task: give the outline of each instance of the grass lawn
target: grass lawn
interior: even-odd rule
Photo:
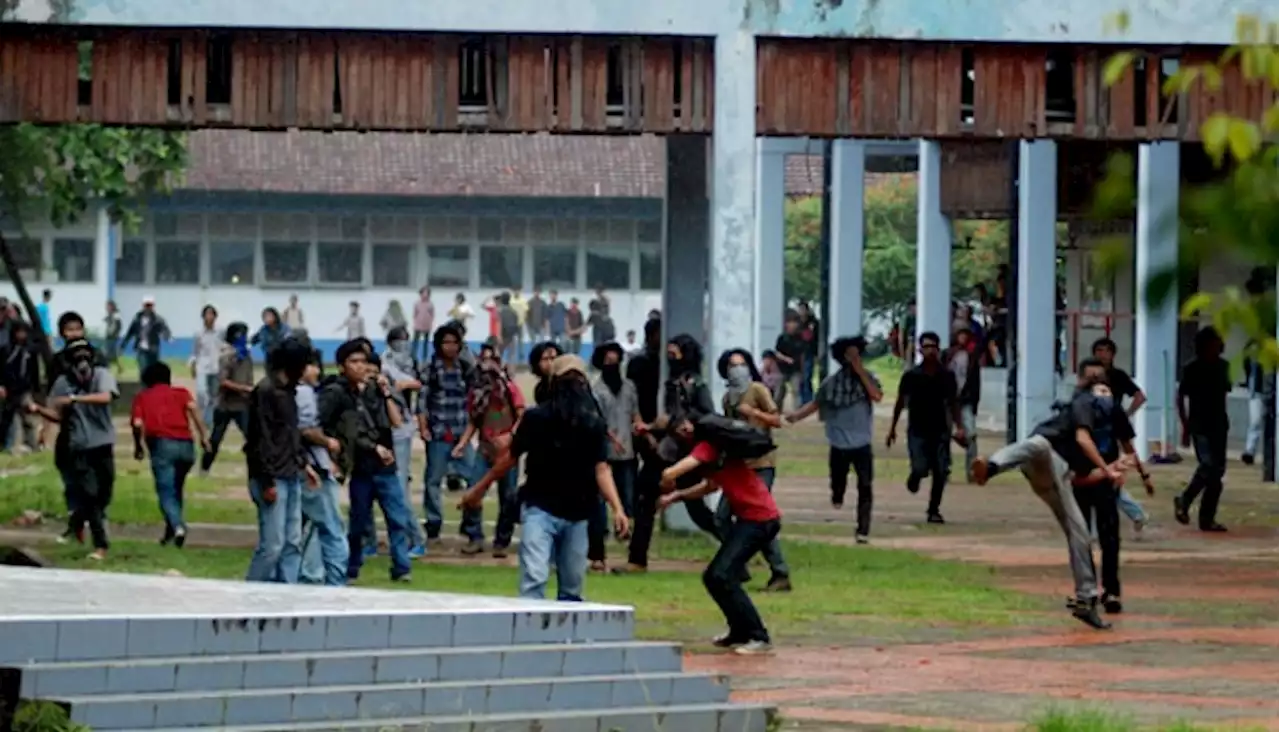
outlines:
[[[1155,726],[1146,726],[1137,724],[1127,717],[1098,710],[1091,710],[1072,712],[1060,710],[1050,710],[1032,721],[1028,728],[1032,732],[1205,732],[1218,729],[1240,732],[1263,728],[1248,728],[1191,724],[1184,721],[1175,721]]]

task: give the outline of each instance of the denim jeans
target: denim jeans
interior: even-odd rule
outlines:
[[[427,538],[434,539],[439,536],[443,523],[442,483],[445,476],[452,471],[462,475],[468,482],[473,482],[473,449],[467,445],[462,458],[452,458],[451,451],[456,443],[436,438],[426,444],[427,458],[424,479],[425,486],[424,503]],[[483,541],[483,526],[468,526],[465,514],[460,532],[469,538]]]
[[[816,359],[813,355],[807,354],[803,357],[799,390],[799,404],[802,406],[812,402],[814,398],[813,387],[813,380],[815,371]]]
[[[608,517],[608,509],[602,496],[600,497],[597,510],[592,516],[588,525],[589,546],[587,558],[591,561],[606,561],[606,541],[610,528]],[[634,516],[633,502],[634,498],[634,488],[637,472],[637,460],[609,461],[614,483],[627,516]]]
[[[148,439],[150,461],[160,510],[165,521],[165,535],[170,536],[179,528],[185,528],[185,522],[183,518],[184,488],[186,477],[194,465],[195,459],[195,451],[193,441],[160,438]]]
[[[243,437],[247,438],[248,424],[248,410],[230,411],[219,409],[215,409],[213,413],[213,420],[209,439],[210,447],[202,456],[201,469],[205,471],[209,470],[215,460],[222,441],[229,425],[234,422],[241,432]]]
[[[397,477],[401,484],[405,496],[404,501],[406,512],[404,518],[410,548],[423,546],[423,539],[413,509],[411,494],[411,462],[413,438],[410,434],[402,438],[393,438],[393,448],[395,456]],[[374,515],[370,510],[364,530],[363,544],[377,546],[377,534]]]
[[[215,403],[219,391],[220,379],[219,374],[205,374],[201,381],[197,382],[197,396],[200,412],[205,425],[212,425]]]
[[[301,507],[302,479],[298,477],[288,478],[275,478],[276,500],[270,504],[265,501],[263,495],[263,484],[254,478],[249,481],[250,494],[257,508],[259,536],[246,576],[246,581],[296,583],[299,578],[301,563],[302,520]]]
[[[771,580],[789,578],[789,568],[781,551],[779,542],[776,537],[760,552],[771,570]],[[735,520],[729,502],[722,493],[715,513],[716,523],[721,537],[727,536],[732,528],[732,524]],[[755,468],[755,473],[759,476],[771,493],[776,477],[776,468],[770,467]]]
[[[160,360],[159,354],[156,350],[136,350],[136,357],[139,374],[143,373],[146,369]]]
[[[357,579],[363,562],[363,529],[372,511],[375,500],[382,510],[387,528],[391,560],[391,576],[393,580],[410,574],[411,568],[408,552],[409,548],[408,528],[404,525],[408,510],[404,503],[404,493],[397,475],[393,467],[374,473],[353,473],[349,482],[351,522],[348,533],[349,552],[347,574],[349,579]]]
[[[505,476],[496,482],[498,504],[499,510],[493,542],[494,547],[506,547],[511,544],[519,514],[518,491],[518,466],[512,468]],[[474,541],[483,541],[484,536],[483,521],[483,508],[478,509],[468,509],[464,511],[462,532]],[[477,454],[475,458],[472,482],[478,480],[491,468],[491,464],[483,455]]]
[[[300,581],[309,584],[322,584],[332,586],[346,585],[349,547],[340,507],[340,484],[326,473],[317,489],[303,489],[301,497],[301,509],[303,517],[303,555]]]
[[[1130,493],[1127,489],[1121,488],[1118,494],[1117,501],[1119,509],[1133,522],[1147,521],[1147,514],[1142,506]]]
[[[1243,454],[1253,456],[1257,453],[1263,434],[1266,409],[1266,400],[1261,392],[1251,393],[1249,400],[1249,418]]]
[[[520,580],[519,593],[521,597],[532,599],[545,599],[545,590],[554,563],[557,579],[557,601],[582,601],[587,558],[587,521],[570,521],[553,515],[532,505],[524,505],[522,512],[522,536],[519,553]]]
[[[967,480],[971,480],[972,474],[972,463],[979,456],[977,437],[976,406],[965,404],[960,407],[961,419],[961,426],[964,430],[967,441],[967,445],[965,449],[965,475]]]
[[[742,586],[741,577],[745,574],[747,563],[756,553],[761,552],[776,538],[780,530],[780,522],[776,520],[765,522],[737,520],[729,527],[717,552],[703,573],[703,584],[726,618],[730,638],[738,642],[759,641],[770,642],[769,634],[752,601]]]

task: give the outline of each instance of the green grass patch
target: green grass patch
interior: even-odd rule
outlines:
[[[779,640],[793,642],[847,640],[871,624],[891,635],[896,628],[953,627],[957,630],[988,626],[1006,627],[1027,622],[1027,612],[1041,605],[1026,595],[996,587],[996,576],[988,568],[929,559],[910,552],[864,547],[843,547],[801,540],[782,543],[797,590],[779,594],[753,593],[753,599]],[[620,577],[593,575],[587,581],[587,596],[593,601],[636,606],[639,637],[697,642],[722,630],[723,618],[702,587],[700,569],[716,549],[705,536],[659,536],[654,547],[654,561],[687,562],[681,569]],[[178,550],[140,541],[115,541],[108,561],[99,564],[85,560],[83,547],[49,545],[45,555],[59,567],[150,574],[175,570],[189,577],[240,579],[249,561],[248,549],[194,548]],[[514,568],[492,564],[417,563],[411,585],[390,583],[386,558],[369,561],[357,585],[362,587],[514,596],[519,576]],[[768,569],[758,562],[752,566],[755,587],[767,580]]]
[[[1056,709],[1050,709],[1032,721],[1028,729],[1034,732],[1209,732],[1216,730],[1242,730],[1239,726],[1200,725],[1181,720],[1153,725],[1138,724],[1129,716],[1108,711],[1104,709],[1076,711],[1072,712]],[[1262,728],[1242,728],[1253,730]]]

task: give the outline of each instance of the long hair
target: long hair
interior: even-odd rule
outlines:
[[[696,374],[701,372],[703,357],[702,347],[694,337],[686,333],[676,335],[670,339],[669,343],[676,345],[681,353],[681,360],[682,372],[692,372]]]
[[[557,447],[582,446],[585,434],[597,428],[602,429],[604,423],[599,406],[586,379],[581,374],[571,373],[552,380],[550,399],[548,404],[555,427],[553,439]]]
[[[717,364],[717,371],[721,378],[727,379],[730,359],[735,355],[739,355],[743,357],[744,361],[750,372],[752,381],[757,382],[762,382],[762,377],[751,353],[744,349],[737,348],[724,351],[719,358]]]

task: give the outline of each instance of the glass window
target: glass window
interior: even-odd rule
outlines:
[[[635,239],[636,233],[636,221],[629,219],[612,219],[609,224],[609,240],[614,243],[621,244],[629,243]]]
[[[522,287],[523,247],[499,246],[486,246],[480,248],[480,287],[485,288],[502,288],[506,289]]]
[[[373,286],[409,287],[412,274],[412,258],[413,246],[404,244],[374,244],[372,252],[373,260]]]
[[[611,290],[626,290],[630,288],[631,247],[588,247],[586,253],[587,285],[593,288],[600,287]]]
[[[308,257],[310,244],[304,241],[263,241],[263,259],[264,281],[271,283],[305,283],[309,281]]]
[[[497,242],[503,240],[503,231],[502,220],[487,218],[481,218],[478,220],[477,233],[477,238],[483,242]]]
[[[590,245],[602,244],[608,242],[609,232],[609,221],[605,219],[587,219],[584,224],[582,235],[585,242]]]
[[[125,239],[122,244],[116,264],[115,278],[117,283],[132,284],[140,284],[146,282],[146,253],[147,241],[139,239]]]
[[[639,247],[639,287],[643,290],[662,290],[663,265],[660,245],[656,243],[642,243]]]
[[[53,264],[60,282],[69,283],[93,282],[94,252],[95,242],[91,239],[60,239],[53,240]]]
[[[153,221],[154,235],[161,237],[198,238],[204,234],[204,227],[203,214],[158,214]]]
[[[452,287],[468,287],[470,283],[471,250],[469,246],[457,245],[435,245],[427,247],[428,267],[428,284],[433,286]]]
[[[41,240],[21,239],[15,234],[5,234],[11,253],[20,273],[26,281],[38,282],[41,278],[42,263]],[[5,280],[9,279],[8,273],[2,262],[0,262],[0,279]]]
[[[540,289],[573,289],[577,283],[577,246],[533,246],[534,287]]]
[[[641,242],[660,243],[662,239],[662,221],[658,219],[646,219],[637,222],[637,236]]]
[[[323,284],[353,284],[358,285],[363,283],[363,244],[358,243],[319,242],[317,252],[319,282]]]
[[[199,242],[157,241],[155,245],[155,280],[157,284],[200,284],[200,246]],[[226,245],[220,243],[212,245],[211,251]],[[213,279],[213,283],[222,284],[221,280]],[[252,265],[252,252],[248,260]]]
[[[209,256],[210,264],[210,286],[233,285],[253,285],[255,280],[254,265],[256,245],[252,242],[234,241],[210,242]]]

